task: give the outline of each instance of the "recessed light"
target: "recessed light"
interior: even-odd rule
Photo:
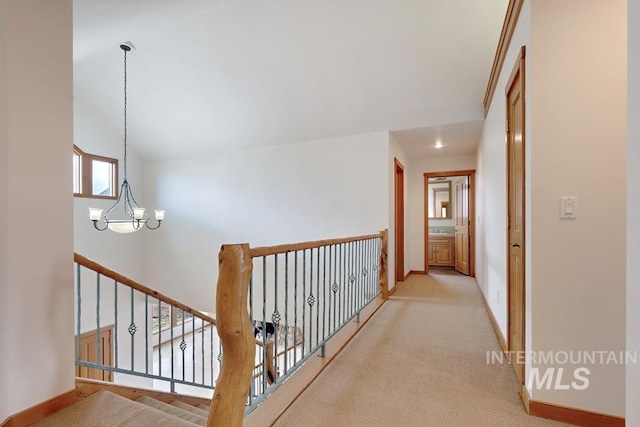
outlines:
[[[443,147],[443,145],[441,141],[437,141],[434,146],[434,147],[438,149]]]

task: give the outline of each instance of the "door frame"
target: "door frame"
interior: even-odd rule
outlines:
[[[507,217],[506,254],[507,316],[506,346],[508,351],[512,351],[514,344],[511,339],[511,333],[513,325],[510,313],[511,305],[513,297],[510,276],[510,237],[509,212],[511,200],[509,189],[510,171],[510,155],[509,134],[510,130],[509,119],[509,101],[508,96],[511,89],[516,78],[520,74],[520,89],[523,100],[522,117],[523,130],[522,141],[523,147],[525,147],[526,139],[526,115],[525,90],[526,86],[525,77],[525,63],[526,47],[522,46],[511,73],[505,88],[505,139],[506,147],[505,151],[506,177],[505,187],[506,195],[506,213]],[[522,205],[523,216],[522,221],[522,228],[523,232],[521,245],[522,261],[522,272],[523,276],[522,281],[523,286],[522,311],[522,341],[521,346],[522,350],[526,355],[526,257],[526,165],[524,160],[526,159],[526,153],[523,148],[522,181],[522,192],[523,196]],[[521,386],[524,387],[525,382],[526,368],[525,366]]]
[[[395,214],[394,227],[394,235],[395,247],[394,252],[395,272],[394,274],[396,282],[405,280],[404,265],[404,234],[405,228],[404,215],[405,209],[404,190],[405,186],[404,165],[396,158],[394,158],[394,210]],[[400,186],[402,191],[397,191]]]
[[[469,178],[469,236],[470,243],[469,254],[470,260],[469,273],[469,277],[475,277],[475,224],[476,201],[475,200],[475,169],[468,170],[459,170],[440,172],[427,172],[423,174],[424,184],[423,198],[424,200],[423,206],[424,222],[424,270],[427,275],[429,271],[428,255],[429,241],[428,197],[426,195],[428,191],[428,178],[443,177],[466,176]]]

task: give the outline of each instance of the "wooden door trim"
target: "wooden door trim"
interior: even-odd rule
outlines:
[[[470,188],[469,191],[469,218],[470,224],[469,239],[470,243],[469,254],[470,260],[469,273],[469,277],[476,277],[475,266],[475,248],[476,224],[475,215],[476,209],[475,202],[475,169],[469,169],[465,170],[459,170],[439,172],[429,172],[423,173],[424,184],[423,191],[423,195],[424,201],[423,205],[424,227],[424,270],[427,275],[429,271],[428,255],[429,237],[428,199],[424,196],[427,192],[428,188],[428,179],[434,177],[468,176]]]
[[[509,189],[510,169],[509,121],[509,100],[508,95],[518,75],[520,76],[520,93],[523,100],[522,113],[522,125],[523,129],[522,140],[523,147],[525,146],[526,140],[526,125],[525,80],[525,65],[526,47],[522,46],[519,53],[505,89],[505,102],[506,108],[505,112],[506,156],[506,170],[507,174],[505,191],[507,196],[506,212],[508,220],[511,200]],[[521,251],[523,279],[523,300],[522,304],[523,340],[522,347],[524,352],[526,349],[526,246],[526,165],[523,160],[522,167],[522,173],[523,177],[522,184],[523,195],[522,206],[523,210],[522,227],[523,232],[522,236]],[[510,269],[510,233],[509,224],[507,224],[506,249],[506,268],[507,290],[507,324],[506,343],[509,351],[513,350],[513,344],[511,338],[511,318],[510,314],[512,294],[511,296]],[[522,382],[524,383],[525,379],[523,374]],[[526,154],[523,148],[523,156]]]
[[[395,282],[404,281],[405,277],[404,272],[404,229],[405,231],[404,216],[405,211],[404,206],[404,173],[405,169],[403,164],[396,158],[394,158],[394,236],[394,274]],[[402,193],[398,195],[398,171],[401,171],[403,181],[402,184]],[[399,210],[402,215],[399,215]],[[397,256],[402,253],[402,256]]]

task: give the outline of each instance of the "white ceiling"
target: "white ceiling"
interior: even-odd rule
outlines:
[[[401,131],[392,132],[394,139],[398,142],[409,158],[416,159],[470,155],[474,154],[483,128],[483,120],[470,121],[438,126],[418,128]],[[436,148],[435,145],[438,141],[442,144],[442,148]]]
[[[76,105],[94,112],[114,131],[122,134],[122,53],[118,44],[131,40],[137,48],[128,57],[129,97],[129,141],[146,160],[197,155],[201,153],[286,143],[383,130],[402,131],[419,128],[433,128],[395,133],[397,139],[414,155],[429,155],[412,142],[418,136],[450,131],[450,124],[469,122],[459,134],[471,135],[483,118],[482,101],[508,0],[74,0],[74,84]]]

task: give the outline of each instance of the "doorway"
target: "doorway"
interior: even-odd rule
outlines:
[[[525,73],[525,47],[523,46],[513,71],[506,87],[506,97],[507,107],[506,111],[507,147],[507,214],[508,222],[507,243],[508,317],[508,350],[515,354],[524,354],[525,348],[525,153],[524,149],[525,139]],[[515,357],[512,362],[520,383],[524,385],[524,361],[519,357]]]
[[[424,211],[425,273],[429,274],[430,266],[447,267],[461,274],[475,277],[475,182],[475,170],[458,170],[454,171],[424,173]],[[441,195],[444,189],[445,196]]]
[[[113,349],[112,344],[113,340],[114,326],[101,328],[99,332],[95,330],[84,333],[80,336],[79,350],[80,348],[79,360],[106,366],[113,366],[112,361]],[[83,366],[76,366],[76,377],[80,377],[102,381],[113,382],[113,373],[110,371],[90,368]],[[76,335],[76,352],[78,347],[78,338]]]
[[[404,281],[405,277],[404,270],[404,200],[404,167],[396,157],[395,160],[395,178],[394,182],[395,186],[395,282]]]

